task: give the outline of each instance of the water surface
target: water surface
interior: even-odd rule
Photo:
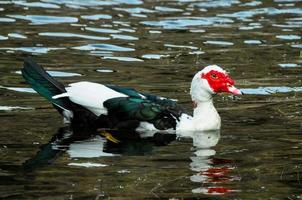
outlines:
[[[300,0],[214,0],[171,0],[167,1],[135,0],[67,0],[13,1],[0,1],[0,115],[1,119],[0,134],[0,198],[7,199],[96,199],[117,198],[138,199],[149,198],[192,199],[301,199],[302,146],[301,133],[302,68],[301,47],[302,5]],[[87,137],[83,134],[76,135],[67,127],[62,128],[62,121],[57,111],[26,84],[20,74],[23,58],[32,56],[63,84],[86,80],[108,84],[116,84],[176,99],[192,113],[189,91],[190,82],[193,74],[208,64],[222,65],[236,81],[237,86],[247,94],[236,98],[224,94],[215,97],[215,104],[222,118],[222,128],[220,132],[210,133],[200,133],[191,138],[145,133],[139,136],[116,133],[119,138],[129,136],[133,139],[117,145],[100,136]]]

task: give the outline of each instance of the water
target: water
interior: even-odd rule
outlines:
[[[124,198],[135,199],[149,198],[252,199],[302,199],[302,146],[301,133],[302,67],[301,48],[302,2],[298,0],[271,0],[267,1],[253,0],[218,0],[214,1],[186,0],[152,1],[144,0],[106,0],[72,1],[68,0],[14,1],[0,1],[0,87],[0,115],[1,119],[0,134],[0,199],[89,199]],[[85,133],[72,135],[72,130],[64,128],[59,114],[42,98],[29,88],[20,75],[23,58],[32,56],[54,76],[65,84],[84,80],[126,86],[176,99],[191,112],[189,85],[193,74],[207,64],[218,64],[226,69],[247,95],[234,98],[228,95],[215,96],[215,104],[222,118],[221,132],[197,134],[194,138],[177,137],[170,135],[144,133],[140,136],[126,133],[116,133],[116,137],[123,142],[117,145],[99,136],[87,138]],[[131,136],[132,140],[124,141],[125,137]]]

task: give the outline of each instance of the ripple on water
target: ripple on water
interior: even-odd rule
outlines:
[[[159,30],[158,30],[149,30],[149,33],[154,34],[159,34],[163,32]]]
[[[3,17],[0,17],[0,22],[2,22],[11,23],[17,21],[15,19]]]
[[[169,55],[154,54],[145,54],[141,56],[143,57],[141,58],[148,59],[160,59],[165,57],[169,57]]]
[[[112,19],[112,16],[111,15],[103,14],[97,14],[95,15],[84,15],[80,17],[83,19],[89,20],[93,20],[108,19]]]
[[[195,50],[199,49],[199,48],[194,46],[180,45],[166,44],[164,44],[165,47],[176,48],[185,48]]]
[[[297,40],[301,39],[301,37],[297,35],[277,35],[276,38],[284,40]]]
[[[137,32],[133,29],[123,28],[121,28],[117,30],[119,30],[119,31],[132,33]]]
[[[53,77],[71,77],[78,76],[82,76],[81,74],[77,73],[67,72],[57,71],[47,70],[47,74],[48,73]],[[14,73],[18,74],[21,74],[21,71],[17,71]]]
[[[258,44],[262,44],[262,41],[258,40],[245,40],[244,43],[247,44],[255,45]]]
[[[109,1],[91,0],[84,0],[86,1],[80,0],[42,0],[45,2],[56,4],[62,4],[72,8],[82,8],[82,6],[86,7],[103,6],[116,5],[119,3],[114,1]]]
[[[97,167],[104,167],[109,166],[104,164],[99,163],[85,162],[83,163],[70,163],[67,165],[71,166],[82,167],[88,168]]]
[[[216,1],[210,0],[206,0],[205,2],[197,3],[192,4],[195,6],[206,8],[211,8],[226,7],[230,7],[234,4],[237,4],[242,3],[240,1],[236,0],[214,0]]]
[[[301,0],[275,0],[273,1],[279,3],[283,3],[296,2],[301,2]]]
[[[124,21],[113,21],[113,22],[115,26],[118,25],[126,27],[131,27],[130,22]]]
[[[205,52],[203,51],[193,51],[188,53],[191,55],[198,55],[205,54]]]
[[[302,92],[302,87],[289,87],[283,86],[277,87],[278,86],[274,87],[267,87],[249,88],[244,88],[240,90],[245,94],[251,94],[264,95],[268,95],[278,93],[298,92]]]
[[[50,51],[57,50],[61,50],[66,48],[59,48],[43,47],[20,47],[16,48],[6,47],[2,47],[4,48],[0,48],[0,50],[7,50],[8,53],[14,53],[15,51],[19,51],[35,54],[45,54],[49,52]]]
[[[207,32],[203,29],[190,29],[189,31],[193,33],[202,33]]]
[[[1,86],[0,84],[0,88],[5,89],[12,91],[26,93],[36,93],[36,91],[31,88],[16,87],[11,87]]]
[[[57,16],[36,15],[8,15],[6,16],[11,17],[17,19],[21,19],[29,21],[31,21],[31,24],[36,25],[51,24],[68,23],[73,23],[78,22],[78,18],[74,17],[70,17],[64,16],[61,17]]]
[[[116,172],[120,173],[118,174],[122,174],[131,173],[131,171],[126,169],[123,169]]]
[[[100,69],[96,70],[97,72],[104,73],[111,73],[116,72],[114,70],[110,69]]]
[[[159,6],[155,6],[155,10],[162,12],[183,12],[183,10],[181,9],[167,7]]]
[[[300,8],[295,8],[279,9],[271,7],[267,7],[269,8],[260,8],[242,11],[240,11],[232,13],[222,14],[218,14],[217,16],[225,17],[236,18],[240,20],[243,20],[247,18],[251,18],[257,15],[273,15],[288,14],[292,14],[301,15],[302,13],[302,9]]]
[[[90,53],[91,55],[103,57],[104,56],[113,56],[113,52],[111,51],[107,51],[103,50],[105,51],[95,50],[94,51],[90,51]]]
[[[295,63],[283,63],[281,64],[277,64],[282,68],[292,68],[299,67],[301,66]]]
[[[156,11],[144,8],[141,8],[137,7],[135,8],[113,8],[116,10],[120,11],[124,11],[130,14],[135,14],[148,13],[152,13],[156,12]]]
[[[122,0],[113,0],[109,1],[101,0],[84,0],[86,1],[80,0],[42,0],[45,2],[57,4],[62,4],[68,7],[76,9],[80,9],[88,7],[92,7],[93,8],[99,6],[110,6],[122,4],[131,5],[139,5],[144,3],[140,0],[126,0],[128,1]]]
[[[94,36],[78,34],[71,33],[55,32],[43,32],[38,34],[41,36],[58,37],[70,37],[79,38],[95,40],[107,40],[111,39],[107,37]]]
[[[291,45],[291,47],[296,48],[302,48],[302,44],[293,44],[295,45]]]
[[[24,39],[28,38],[24,35],[17,33],[10,33],[7,35],[11,38]]]
[[[221,17],[179,17],[177,18],[169,18],[164,20],[156,21],[143,21],[139,23],[141,23],[148,26],[157,26],[162,27],[165,29],[186,29],[191,26],[200,26],[219,25],[223,25],[231,23],[235,22],[234,21],[230,19]]]
[[[23,6],[28,7],[33,7],[44,8],[57,9],[61,7],[55,4],[50,3],[38,2],[33,2],[17,1],[13,1],[14,4]]]
[[[104,56],[103,59],[117,60],[119,61],[134,62],[143,62],[143,60],[137,58],[129,57],[124,57],[110,56]]]
[[[118,34],[112,34],[110,35],[113,39],[128,40],[138,40],[139,38],[133,36]]]
[[[217,45],[226,46],[230,46],[235,44],[231,42],[221,41],[207,41],[202,43],[206,44]]]
[[[262,2],[260,1],[250,1],[252,2],[248,2],[240,5],[241,6],[249,6],[254,7],[262,4]]]
[[[119,45],[106,44],[102,43],[104,44],[90,44],[81,46],[73,47],[72,47],[73,49],[89,51],[98,50],[111,51],[122,52],[126,52],[133,51],[136,49],[126,47],[118,46]]]
[[[114,0],[114,1],[119,3],[122,4],[136,5],[140,5],[144,3],[142,0]]]
[[[249,30],[258,29],[264,27],[260,24],[262,23],[249,23],[248,26],[243,26],[239,27],[239,30]]]
[[[262,28],[262,26],[242,26],[238,28],[240,29],[238,30],[252,30]]]
[[[288,28],[299,28],[302,26],[298,24],[289,24],[289,22],[286,22],[286,24],[273,24],[271,25],[275,27]]]
[[[141,18],[147,18],[149,16],[142,14],[131,14],[131,16]]]
[[[6,111],[21,110],[29,110],[34,109],[30,107],[26,107],[14,106],[0,106],[0,111]]]
[[[99,33],[118,33],[121,31],[113,29],[98,28],[89,27],[85,27],[85,30]]]
[[[8,38],[8,37],[0,35],[0,40],[7,40]]]

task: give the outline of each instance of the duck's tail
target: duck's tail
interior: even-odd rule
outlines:
[[[72,114],[72,102],[67,98],[59,98],[55,99],[52,97],[66,92],[64,85],[57,81],[52,77],[39,65],[31,58],[27,58],[24,62],[24,65],[22,70],[22,74],[24,78],[31,87],[37,92],[44,97],[53,104],[64,117],[67,117],[66,114],[69,113],[68,115]]]

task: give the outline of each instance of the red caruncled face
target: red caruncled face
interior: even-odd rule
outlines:
[[[227,74],[214,70],[212,70],[207,73],[201,75],[201,78],[203,78],[207,80],[210,86],[213,90],[215,93],[224,92],[230,93],[236,95],[241,94],[240,90],[234,87],[235,81],[230,78]]]

